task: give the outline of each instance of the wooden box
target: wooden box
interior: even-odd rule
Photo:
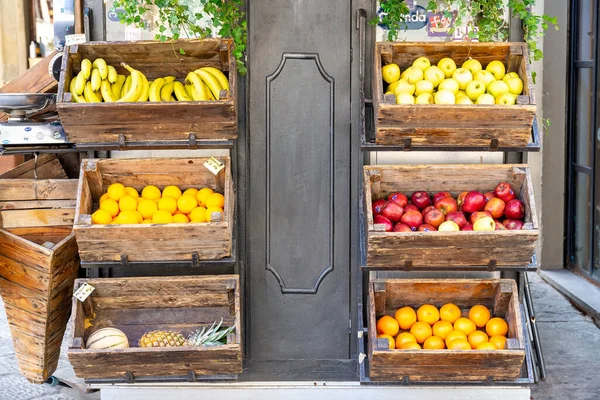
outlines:
[[[438,43],[416,42],[383,42],[375,44],[373,98],[375,118],[376,143],[384,145],[475,147],[524,147],[531,142],[532,127],[536,112],[535,93],[530,71],[527,47],[525,43],[486,43],[448,42]],[[427,56],[433,65],[437,64],[442,58],[449,57],[453,59],[459,68],[469,57],[479,60],[485,68],[490,61],[497,60],[503,61],[509,72],[517,72],[524,83],[523,95],[517,97],[517,104],[512,106],[492,105],[397,105],[395,95],[384,95],[387,84],[382,80],[381,66],[394,62],[404,71],[420,56]]]
[[[55,371],[58,363],[61,343],[69,316],[73,282],[76,277],[79,265],[76,241],[72,231],[72,225],[76,201],[77,179],[68,179],[58,159],[53,155],[42,155],[36,160],[26,162],[0,176],[0,290],[6,310],[17,360],[22,374],[31,382],[41,384]]]
[[[155,377],[183,376],[191,380],[208,376],[232,377],[242,372],[242,364],[239,278],[236,274],[215,276],[117,278],[88,280],[78,279],[75,284],[76,288],[86,282],[96,289],[83,303],[73,298],[72,343],[68,351],[68,357],[78,377],[88,379],[125,379],[131,382],[138,378]],[[220,322],[222,317],[224,326],[235,326],[235,331],[229,334],[226,345],[218,346],[140,348],[137,342],[144,333],[155,330],[170,330],[180,332],[186,337],[200,327]],[[128,338],[130,348],[105,350],[91,350],[85,348],[85,343],[90,334],[104,327],[114,327],[124,332]]]
[[[503,279],[484,280],[420,279],[377,279],[369,283],[369,308],[368,313],[370,377],[374,381],[401,381],[406,378],[410,381],[485,381],[489,378],[502,381],[514,380],[519,377],[525,356],[525,340],[516,284],[513,280]],[[454,303],[460,308],[464,317],[468,317],[468,309],[477,304],[481,304],[489,308],[493,316],[504,318],[509,326],[506,348],[502,350],[485,351],[481,350],[390,350],[386,339],[377,339],[376,320],[383,315],[393,316],[397,309],[408,305],[416,309],[424,304],[432,304],[438,308],[447,303]]]
[[[57,101],[57,108],[62,123],[70,142],[78,144],[101,143],[118,143],[122,147],[126,147],[128,143],[149,144],[153,142],[188,141],[193,144],[194,140],[212,140],[233,139],[237,137],[236,61],[232,51],[232,41],[225,39],[205,39],[201,40],[182,40],[172,43],[163,43],[156,41],[114,42],[93,42],[65,47]],[[120,74],[130,75],[119,63],[124,62],[144,73],[149,81],[163,76],[175,76],[177,80],[183,82],[189,72],[208,65],[217,68],[228,75],[230,90],[220,101],[182,102],[96,103],[72,103],[69,88],[70,81],[80,70],[81,61],[86,58],[93,62],[97,58],[102,58]],[[180,54],[179,49],[183,49],[186,54]]]
[[[208,159],[204,158],[104,159],[83,159],[80,175],[74,230],[79,248],[80,259],[85,262],[128,261],[143,261],[216,260],[231,256],[234,207],[234,197],[230,157],[220,157],[219,160],[226,165],[216,176],[203,165]],[[224,213],[210,222],[200,223],[145,224],[133,225],[93,225],[90,216],[98,207],[99,198],[112,183],[121,183],[141,191],[147,185],[156,185],[160,190],[169,185],[176,185],[183,191],[189,188],[209,187],[225,196]]]
[[[471,268],[482,267],[491,270],[497,267],[523,267],[530,264],[539,232],[530,171],[526,165],[493,164],[487,165],[471,164],[473,165],[381,165],[364,167],[364,185],[367,238],[367,266],[372,267],[395,269],[447,269],[451,267]],[[375,225],[373,221],[372,201],[386,197],[393,192],[401,192],[410,197],[414,191],[425,191],[432,195],[438,192],[447,191],[455,198],[463,191],[477,190],[483,193],[493,190],[501,181],[510,183],[519,199],[523,202],[525,209],[525,224],[522,230],[437,232],[385,232],[384,225]]]

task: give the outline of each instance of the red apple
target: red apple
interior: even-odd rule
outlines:
[[[393,226],[390,220],[387,218],[381,215],[378,215],[374,217],[374,224],[380,224],[385,226],[385,231],[388,232],[392,231]]]
[[[486,204],[484,208],[484,210],[489,212],[491,214],[494,219],[498,219],[502,217],[504,213],[505,206],[505,202],[499,198],[493,197]]]
[[[521,201],[517,199],[514,199],[507,202],[505,208],[504,213],[507,219],[516,220],[523,219],[525,215],[525,209]]]
[[[418,231],[428,232],[429,231],[437,231],[437,228],[429,224],[423,224],[418,227]]]
[[[386,204],[386,200],[382,199],[378,200],[377,200],[372,203],[373,215],[375,216],[380,215],[384,205]]]
[[[497,221],[495,221],[495,230],[507,230],[507,229],[501,222]]]
[[[398,223],[394,225],[393,232],[412,232],[411,228],[407,225],[403,223]]]
[[[408,204],[404,207],[404,211],[405,213],[409,211],[415,211],[420,212],[419,208],[412,204]]]
[[[488,192],[484,193],[484,195],[486,199],[487,202],[488,200],[488,203],[490,199],[494,197],[495,197],[493,192],[489,191],[491,192]]]
[[[473,231],[473,227],[471,223],[470,225],[468,222],[468,224],[464,226],[461,230],[464,231]]]
[[[446,215],[446,220],[449,221],[453,221],[458,225],[461,230],[467,225],[467,220],[465,216],[462,212],[458,211],[453,211],[455,212],[451,212]]]
[[[422,191],[418,191],[418,192],[413,193],[411,197],[412,204],[413,204],[421,210],[425,209],[427,206],[431,205],[431,200],[427,192]]]
[[[423,214],[423,220],[425,224],[431,225],[437,229],[441,223],[445,222],[445,217],[444,215],[440,210],[436,209],[432,209],[427,212]]]
[[[435,207],[439,210],[445,215],[458,210],[458,205],[455,199],[451,197],[445,197],[440,199],[439,199]]]
[[[521,230],[524,224],[523,221],[517,220],[509,220],[509,221],[505,223],[505,227],[509,230]]]
[[[479,211],[472,214],[471,215],[470,220],[471,224],[473,224],[479,219],[483,217],[490,217],[491,219],[491,215],[489,212],[485,211]]]
[[[395,193],[390,194],[387,199],[389,201],[393,201],[399,204],[400,206],[405,207],[408,203],[408,197],[403,194],[399,192],[395,192]]]
[[[508,222],[510,222],[510,220],[506,218],[506,219],[503,220],[502,223],[506,228]]]
[[[404,208],[397,203],[393,201],[387,201],[385,205],[382,210],[381,215],[387,218],[393,223],[400,221],[400,220],[404,212]]]
[[[414,231],[423,223],[423,218],[422,214],[418,211],[408,211],[402,215],[401,222],[407,225]]]
[[[461,192],[457,198],[457,203],[460,208],[464,202],[464,199],[468,193],[469,192]]]
[[[421,211],[421,212],[423,216],[428,212],[431,210],[436,209],[435,206],[431,205],[427,207]]]
[[[462,211],[464,212],[471,213],[483,210],[485,206],[486,202],[485,196],[481,193],[477,191],[471,191],[465,196],[464,201],[462,205]]]
[[[502,182],[495,188],[494,193],[495,197],[497,197],[501,199],[506,203],[507,203],[511,200],[516,198],[514,191],[509,183],[503,182]]]
[[[433,204],[436,205],[438,201],[439,200],[446,197],[452,197],[450,193],[448,192],[437,192],[433,197]]]

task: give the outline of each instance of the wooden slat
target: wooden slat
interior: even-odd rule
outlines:
[[[57,244],[71,234],[72,230],[72,226],[42,226],[40,227],[32,227],[16,228],[4,229],[7,231],[28,241],[41,245],[47,242],[49,242]]]
[[[37,164],[35,159],[31,159],[0,175],[0,179],[32,178],[34,169],[36,170],[37,178],[40,179],[66,179],[67,177],[65,172],[56,155],[52,154],[40,154],[37,158]],[[47,168],[46,164],[51,164]]]
[[[0,201],[34,200],[49,199],[72,199],[76,198],[78,180],[73,179],[66,180],[62,179],[51,179],[34,181],[30,179],[0,179]]]
[[[73,224],[73,220],[75,213],[75,208],[69,209],[41,209],[19,210],[12,210],[0,211],[0,221],[3,228],[17,228],[26,227],[49,226],[62,226],[66,225],[70,226]]]
[[[19,201],[4,201],[0,202],[0,210],[4,211],[11,210],[21,210],[44,209],[62,209],[75,208],[76,204],[76,199],[69,199],[67,200],[41,200]]]

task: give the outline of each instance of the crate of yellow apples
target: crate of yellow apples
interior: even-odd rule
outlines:
[[[81,260],[85,262],[132,261],[150,261],[215,260],[231,256],[233,216],[233,191],[229,157],[223,157],[219,160],[225,167],[215,174],[205,166],[206,158],[125,159],[90,159],[82,161],[74,228]]]

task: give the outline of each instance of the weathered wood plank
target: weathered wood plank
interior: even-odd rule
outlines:
[[[0,179],[0,201],[40,200],[43,199],[72,199],[76,198],[77,188],[77,179],[50,179],[33,181],[32,179]]]
[[[67,208],[65,209],[37,209],[0,211],[0,221],[3,228],[17,228],[26,227],[49,226],[72,226],[75,213],[75,208]]]

